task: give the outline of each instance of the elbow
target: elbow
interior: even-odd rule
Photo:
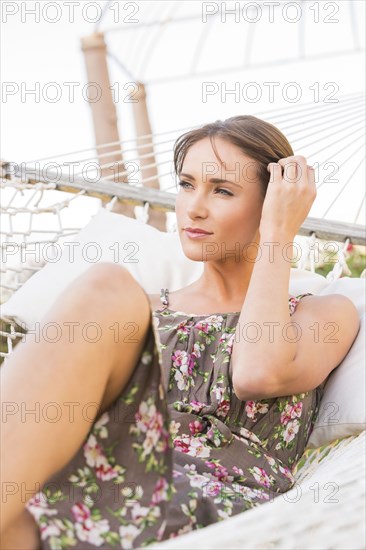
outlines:
[[[267,375],[246,375],[240,372],[240,376],[233,376],[233,390],[235,394],[240,401],[258,400],[265,399],[275,396],[278,391],[279,386],[277,380],[273,380]]]

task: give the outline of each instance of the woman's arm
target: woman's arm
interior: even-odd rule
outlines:
[[[351,301],[344,296],[322,297],[307,300],[299,313],[295,312],[291,320],[288,304],[288,293],[294,238],[306,217],[316,196],[314,172],[302,156],[291,156],[269,166],[271,175],[262,209],[259,231],[260,235],[259,250],[252,273],[250,282],[238,323],[232,353],[233,384],[235,392],[240,399],[258,399],[303,392],[314,388],[321,383],[345,356],[357,334],[360,322],[357,310]],[[330,341],[328,328],[333,325],[337,331],[337,337]],[[317,325],[319,334],[315,335]]]
[[[291,264],[290,260],[284,258],[284,249],[291,258],[293,238],[289,234],[277,232],[276,234],[267,232],[260,235],[259,252],[252,273],[250,282],[238,322],[231,356],[235,393],[239,396],[244,393],[257,393],[259,387],[264,399],[271,386],[276,385],[282,371],[295,357],[297,350],[296,333],[292,325],[288,301],[288,293]],[[283,332],[286,337],[282,337]]]
[[[297,347],[294,329],[290,324],[290,314],[288,304],[288,293],[294,238],[307,215],[316,196],[316,189],[314,171],[307,164],[304,156],[290,156],[268,165],[269,180],[265,198],[263,203],[259,228],[259,247],[246,296],[238,322],[232,354],[233,369],[233,384],[240,394],[261,391],[264,397],[267,391],[273,391],[281,374],[281,369],[286,368],[296,355]]]

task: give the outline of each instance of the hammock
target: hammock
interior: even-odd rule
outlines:
[[[52,261],[50,251],[80,231],[92,218],[100,208],[132,217],[131,210],[139,222],[152,223],[170,233],[174,233],[174,190],[171,155],[173,142],[183,129],[153,136],[146,136],[99,147],[98,158],[93,150],[84,150],[30,163],[2,162],[2,249],[6,261],[2,265],[1,302],[7,302],[36,273]],[[197,548],[314,548],[363,548],[364,541],[365,491],[365,466],[364,461],[365,425],[357,433],[337,439],[324,446],[306,450],[294,470],[296,484],[288,493],[237,516],[227,519],[225,526],[216,524],[153,546],[160,549]],[[339,244],[335,256],[336,262],[326,278],[331,282],[351,275],[347,262],[349,244],[366,245],[364,227],[358,224],[308,217],[298,234],[306,238],[301,259],[297,268],[315,273],[316,262],[312,254],[317,244],[322,251],[323,241],[329,239]],[[27,327],[18,324],[15,318],[1,315],[3,346],[0,357],[8,358]],[[135,170],[125,169],[116,176],[106,174],[112,163],[107,160],[112,155],[115,163],[116,154],[120,155],[120,165],[126,167],[130,161]],[[339,150],[348,150],[348,158],[353,158],[359,146],[352,135],[347,142],[334,139]],[[89,169],[101,157],[105,159],[103,177],[99,180],[96,168]],[[67,175],[68,162],[78,162],[78,169],[73,176]],[[347,104],[346,113],[357,104],[358,99],[352,96]],[[355,205],[354,221],[358,220],[362,202]],[[336,200],[340,198],[343,190],[353,183],[351,177],[338,193]],[[335,106],[333,113],[329,108],[327,116],[334,120],[338,117]],[[78,203],[77,224],[70,215]],[[88,177],[83,171],[89,165]],[[324,150],[324,163],[329,154]],[[40,253],[34,260],[35,249]],[[277,113],[277,123],[281,114]]]

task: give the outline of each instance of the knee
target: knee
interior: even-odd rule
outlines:
[[[123,266],[109,262],[100,262],[93,265],[86,270],[81,276],[80,282],[82,278],[84,283],[89,283],[99,290],[106,290],[115,287],[119,288],[122,284],[122,286],[129,283],[139,285],[130,272]]]
[[[96,300],[101,299],[103,303],[111,305],[111,307],[121,307],[122,302],[124,307],[131,308],[138,306],[144,308],[144,301],[150,310],[150,303],[147,295],[141,286],[127,269],[119,264],[104,262],[100,262],[90,267],[79,277],[78,282],[79,289],[81,293]]]

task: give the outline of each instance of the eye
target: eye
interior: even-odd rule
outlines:
[[[184,188],[186,184],[187,185],[190,185],[188,182],[180,181],[179,180],[178,185]]]
[[[230,192],[226,190],[221,188],[217,188],[216,191],[219,194],[223,194],[218,192],[222,192],[227,196],[232,196],[234,195]],[[182,181],[179,181],[178,184],[181,187],[185,188],[186,185],[191,185],[190,183]]]

